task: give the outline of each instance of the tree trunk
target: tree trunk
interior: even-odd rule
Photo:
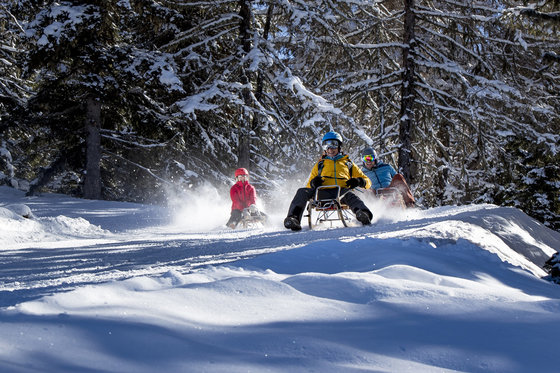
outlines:
[[[263,71],[258,71],[256,78],[256,85],[254,91],[254,97],[258,104],[262,100],[264,86]],[[268,6],[266,21],[264,26],[263,35],[263,40],[267,41],[271,25],[271,21],[274,7],[274,3]],[[261,119],[259,115],[253,115],[250,131],[255,136],[259,137],[260,119]],[[249,167],[250,160],[250,156],[246,161]],[[250,140],[247,145],[249,147],[252,145]]]
[[[252,115],[251,111],[252,103],[250,84],[251,80],[246,71],[242,69],[240,82],[245,85],[242,92],[244,104],[243,114],[241,120],[242,122],[239,135],[238,162],[238,167],[242,167],[250,169],[250,164],[251,158],[250,154],[251,146],[252,120]],[[250,52],[251,48],[250,32],[251,24],[251,0],[240,0],[240,39],[245,56]]]
[[[101,115],[101,107],[99,99],[88,97],[87,104],[86,123],[85,123],[87,135],[86,144],[86,173],[84,183],[84,198],[91,199],[101,199],[101,185],[100,164],[101,154],[100,137]]]
[[[272,16],[274,8],[274,4],[272,4],[268,7],[266,19],[263,31],[263,40],[267,42],[271,25]],[[263,93],[263,73],[264,72],[260,71],[257,76],[257,80],[255,92],[255,97],[257,101],[261,100]]]
[[[415,124],[414,113],[415,91],[414,87],[415,81],[415,63],[414,56],[415,40],[414,42],[415,34],[414,29],[415,25],[414,4],[414,0],[405,0],[404,33],[404,40],[405,47],[403,50],[403,79],[401,91],[401,98],[399,138],[400,144],[398,161],[399,165],[399,170],[408,182],[415,182],[415,177],[412,170],[412,143],[411,134]]]

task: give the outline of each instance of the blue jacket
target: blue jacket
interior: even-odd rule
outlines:
[[[370,170],[363,166],[361,168],[364,174],[370,179],[372,184],[371,188],[376,190],[382,188],[388,187],[393,177],[396,173],[395,169],[391,165],[381,162],[377,162],[379,163]]]

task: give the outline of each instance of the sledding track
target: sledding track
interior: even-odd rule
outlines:
[[[134,219],[132,210],[119,209],[116,213],[109,214],[104,210],[94,210],[87,205],[88,201],[69,200],[72,204],[57,206],[58,210],[71,219],[85,218],[102,229],[108,229],[112,226],[123,227],[123,222],[128,224],[123,231],[85,237],[75,237],[60,241],[44,241],[23,243],[15,247],[0,247],[0,307],[9,306],[50,294],[54,291],[67,290],[80,286],[136,277],[158,275],[171,271],[187,273],[204,266],[230,263],[277,251],[288,250],[304,245],[317,244],[324,240],[353,240],[369,236],[383,240],[389,237],[406,240],[440,221],[447,221],[450,217],[444,207],[438,212],[419,212],[414,215],[395,220],[385,219],[371,226],[341,228],[294,232],[284,229],[279,221],[265,230],[215,230],[185,233],[178,229],[166,228],[164,221],[154,213],[147,219]],[[455,221],[471,224],[484,228],[507,216],[510,223],[526,219],[519,210],[491,206],[475,208],[487,209],[487,216],[480,218],[472,217],[470,210],[475,207],[453,208]],[[541,267],[548,257],[536,247],[528,245],[511,245],[532,262]],[[508,245],[519,238],[505,234],[498,235]],[[41,205],[29,204],[39,217],[41,213]],[[537,223],[533,223],[533,230],[541,229]],[[555,237],[546,237],[548,241],[555,242]],[[493,214],[494,209],[500,210],[498,214]],[[439,240],[454,240],[443,237]]]
[[[187,273],[198,267],[228,263],[253,257],[262,254],[297,247],[302,240],[300,234],[306,234],[305,241],[329,239],[362,233],[371,228],[359,228],[333,229],[325,231],[305,231],[297,233],[284,230],[278,231],[248,230],[177,234],[159,233],[159,239],[153,240],[157,233],[149,233],[149,239],[144,240],[135,236],[128,240],[121,237],[117,240],[101,243],[97,240],[82,240],[70,246],[54,248],[45,248],[38,244],[25,249],[0,251],[0,290],[2,294],[0,301],[0,308],[49,294],[53,288],[69,290],[79,286],[129,278],[144,275],[157,275],[173,270],[183,273]]]

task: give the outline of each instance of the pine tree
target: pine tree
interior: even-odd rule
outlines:
[[[29,37],[21,44],[29,48],[24,72],[37,83],[26,91],[34,93],[27,102],[25,89],[7,94],[22,109],[27,103],[28,115],[15,126],[30,142],[19,142],[17,149],[28,149],[17,161],[37,179],[32,189],[48,181],[58,191],[94,196],[99,192],[85,193],[88,175],[100,180],[104,198],[143,201],[162,201],[168,188],[189,188],[205,181],[224,187],[230,183],[233,170],[240,165],[249,167],[258,188],[266,194],[272,180],[304,178],[320,153],[319,140],[327,130],[338,130],[345,140],[345,150],[355,157],[363,146],[373,146],[406,175],[419,201],[426,206],[486,202],[518,205],[553,225],[558,213],[554,164],[558,161],[559,124],[557,3],[548,1],[528,6],[506,2],[457,3],[449,0],[393,2],[350,1],[189,1],[156,3],[93,0],[84,2],[20,1],[17,8],[27,18],[20,26]],[[17,25],[6,11],[1,25],[12,32],[2,34],[3,42],[17,34]],[[3,65],[2,76],[19,76],[16,68]],[[13,121],[17,116],[3,107],[3,116]],[[15,57],[10,49],[5,61]]]
[[[30,92],[30,82],[23,78],[19,62],[25,59],[26,46],[23,40],[22,16],[26,11],[15,2],[0,3],[0,183],[5,183],[12,186],[26,188],[25,177],[26,171],[19,161],[21,154],[19,143],[21,139],[29,135],[28,131],[22,124],[19,119],[25,107],[26,100]]]
[[[123,2],[91,1],[78,4],[67,2],[45,2],[44,7],[38,8],[27,26],[30,43],[35,47],[31,51],[26,71],[39,82],[30,101],[30,115],[28,119],[55,140],[45,144],[43,138],[36,138],[35,148],[43,148],[42,157],[45,166],[32,186],[30,193],[60,177],[67,178],[63,184],[68,192],[99,199],[101,191],[109,199],[129,198],[145,200],[154,199],[146,190],[129,189],[130,185],[141,184],[145,177],[152,182],[154,191],[162,180],[149,168],[162,166],[149,150],[155,146],[164,146],[165,142],[175,137],[174,122],[164,101],[169,102],[169,85],[176,91],[182,91],[178,79],[173,80],[174,62],[171,56],[153,50],[153,30],[142,29],[135,10]],[[137,30],[146,32],[135,36]],[[141,39],[148,49],[137,41]]]

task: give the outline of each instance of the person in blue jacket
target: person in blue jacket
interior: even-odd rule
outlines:
[[[392,166],[379,160],[376,151],[370,147],[366,147],[361,153],[363,162],[362,171],[370,179],[372,184],[371,189],[376,191],[383,188],[393,187],[399,190],[407,207],[415,207],[415,200],[409,187],[402,174],[396,172]]]

